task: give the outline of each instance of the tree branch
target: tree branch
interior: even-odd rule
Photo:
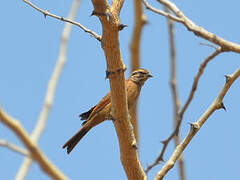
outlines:
[[[198,84],[200,78],[204,71],[204,70],[208,63],[222,52],[223,52],[222,48],[219,48],[210,55],[206,58],[200,66],[197,74],[194,79],[193,85],[187,100],[179,114],[180,120],[181,122],[183,117],[183,116],[185,112],[192,100],[196,91]]]
[[[120,20],[119,13],[122,6],[123,1],[114,1],[110,11],[109,6],[106,1],[102,0],[92,0],[94,8],[94,12],[96,12],[101,22],[103,32],[101,44],[105,54],[107,65],[107,71],[109,75],[108,77],[110,81],[111,95],[111,113],[115,119],[114,124],[117,134],[119,142],[120,147],[121,159],[122,164],[125,170],[127,176],[129,180],[139,180],[146,179],[146,176],[143,170],[139,160],[136,142],[134,135],[132,126],[130,121],[128,117],[129,116],[128,112],[124,72],[126,68],[121,56],[119,40],[119,30]]]
[[[63,180],[67,180],[68,178],[50,162],[40,149],[37,146],[35,142],[31,139],[29,135],[21,125],[18,121],[11,117],[6,113],[4,112],[2,108],[0,108],[0,121],[10,128],[18,137],[24,144],[26,146],[30,153],[30,156],[36,161],[37,161],[43,171],[45,172],[54,179]]]
[[[147,9],[153,12],[166,17],[171,19],[177,22],[183,23],[182,22],[183,20],[182,19],[172,15],[172,14],[165,12],[156,8],[155,8],[149,4],[146,0],[142,0],[142,1],[146,8]]]
[[[112,2],[111,9],[117,13],[119,17],[120,13],[120,12],[124,2],[124,0],[115,0]]]
[[[71,18],[66,18],[59,16],[58,16],[40,8],[35,5],[28,0],[23,0],[24,2],[32,7],[43,14],[46,19],[46,16],[49,16],[62,21],[75,25],[79,27],[84,31],[87,33],[88,33],[93,36],[93,37],[99,41],[101,41],[101,36],[99,35],[95,32],[89,29],[77,22],[72,20]],[[77,0],[79,1],[81,0]]]
[[[221,37],[214,34],[195,24],[194,22],[184,15],[184,13],[173,3],[168,0],[156,0],[160,3],[165,6],[175,14],[178,18],[177,20],[175,17],[176,16],[169,16],[169,14],[159,13],[156,11],[161,11],[154,8],[149,8],[149,6],[146,1],[147,0],[142,0],[144,5],[146,6],[146,8],[154,12],[164,16],[170,18],[175,21],[178,22],[182,23],[188,30],[193,32],[196,35],[200,37],[216,44],[222,47],[224,51],[231,51],[235,52],[240,53],[240,45],[236,43],[231,42],[226,40]]]
[[[171,68],[171,78],[170,82],[172,93],[173,102],[174,118],[174,130],[177,126],[179,117],[178,111],[179,113],[180,107],[180,102],[178,94],[177,83],[177,77],[176,59],[176,55],[175,36],[175,32],[174,21],[168,18],[167,20],[168,24],[170,50]],[[182,155],[179,159],[178,163],[179,175],[181,180],[185,180],[186,178],[185,172],[185,168],[183,156]],[[178,133],[174,136],[175,148],[180,142],[180,140],[179,133]],[[165,7],[165,11],[168,13],[170,13],[168,9],[168,8]],[[179,126],[178,132],[179,132],[180,128]]]
[[[198,120],[197,122],[193,123],[191,123],[191,127],[189,132],[188,134],[180,144],[178,145],[170,158],[162,168],[157,174],[155,177],[155,180],[161,180],[174,165],[176,161],[180,156],[185,149],[191,141],[192,139],[209,117],[217,110],[222,108],[225,109],[224,105],[222,101],[224,97],[228,91],[231,86],[234,82],[240,75],[240,68],[233,73],[233,74],[226,76],[226,82],[224,86],[217,97],[204,113],[202,115]]]
[[[222,48],[218,48],[218,49],[206,58],[200,66],[197,74],[194,79],[193,85],[188,98],[182,109],[178,114],[178,118],[175,129],[174,130],[166,140],[162,141],[163,145],[163,148],[159,155],[153,163],[149,165],[148,166],[145,171],[146,172],[147,172],[157,165],[162,161],[163,161],[163,157],[167,147],[172,138],[174,138],[178,133],[182,122],[183,116],[185,112],[193,98],[200,78],[204,71],[208,63],[209,62],[222,52]]]
[[[134,0],[135,18],[135,23],[130,46],[131,56],[131,72],[132,72],[137,69],[140,68],[140,49],[142,33],[143,28],[147,21],[145,14],[144,14],[142,6],[141,1],[137,0]],[[131,108],[130,112],[131,122],[133,126],[134,130],[134,133],[137,143],[139,142],[139,136],[137,110],[137,104],[138,104],[137,102],[135,106]]]
[[[60,76],[63,68],[66,62],[67,45],[71,30],[72,26],[72,24],[70,24],[66,23],[63,31],[62,34],[59,52],[59,56],[55,67],[51,77],[48,84],[48,88],[47,89],[43,107],[41,112],[37,123],[34,130],[33,131],[31,137],[33,141],[33,142],[37,143],[38,140],[45,128],[47,122],[48,116],[52,106],[57,85]],[[16,179],[24,179],[31,165],[32,161],[32,159],[26,157],[23,162],[16,176]],[[79,7],[80,1],[81,0],[74,0],[72,6],[72,7],[69,13],[69,19],[74,19],[76,16]]]
[[[11,150],[20,154],[24,156],[30,156],[29,152],[27,150],[16,145],[8,142],[8,141],[1,139],[0,140],[0,146],[6,147]]]

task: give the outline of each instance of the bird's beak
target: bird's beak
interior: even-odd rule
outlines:
[[[148,78],[152,78],[153,76],[150,74],[148,74]]]

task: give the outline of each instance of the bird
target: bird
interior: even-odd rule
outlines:
[[[99,124],[105,120],[114,119],[110,114],[111,110],[111,92],[108,92],[97,105],[94,106],[89,110],[79,115],[79,116],[83,121],[81,129],[66,142],[62,147],[63,149],[67,147],[67,153],[69,154],[78,143],[91,129]],[[152,77],[153,77],[147,69],[140,68],[132,72],[128,80],[125,81],[126,85],[127,99],[128,106],[128,110],[131,110],[131,106],[132,108],[136,103],[140,93],[141,89],[145,82],[147,80]]]

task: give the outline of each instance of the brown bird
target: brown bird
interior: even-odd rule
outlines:
[[[82,128],[71,138],[63,145],[63,149],[67,147],[67,153],[69,154],[77,144],[88,131],[92,128],[105,120],[109,119],[113,119],[112,118],[110,114],[111,108],[111,98],[110,91],[98,104],[93,107],[88,111],[81,114],[78,116],[82,119],[80,120],[85,120],[82,124]],[[152,76],[148,70],[144,69],[138,69],[134,71],[133,71],[131,75],[127,81],[126,79],[127,98],[129,111],[131,108],[136,102],[141,90],[141,88],[145,82],[148,78],[152,77]]]

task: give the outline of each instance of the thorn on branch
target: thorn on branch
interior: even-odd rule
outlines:
[[[90,15],[90,17],[95,15],[95,12],[94,9]]]
[[[143,21],[143,25],[142,23],[143,26],[148,25],[150,24],[148,20]]]
[[[161,156],[157,158],[156,166],[157,164],[161,164],[161,162],[165,162],[165,159],[164,161],[163,156]]]
[[[45,12],[43,12],[43,13],[45,20],[49,12],[48,10],[45,10]]]
[[[98,13],[93,10],[91,14],[90,13],[90,17],[93,16],[100,16],[100,13]]]
[[[221,108],[225,110],[226,111],[227,111],[225,106],[224,103],[221,103],[222,108],[221,106]]]
[[[162,156],[160,159],[159,157],[159,161],[158,164],[162,163],[160,162],[165,162],[165,161]]]
[[[217,109],[224,109],[226,112],[226,108],[223,102],[217,104]]]
[[[150,10],[151,8],[149,6],[145,6],[147,10]]]
[[[161,142],[165,147],[167,143],[168,145],[168,139],[166,140],[161,141]]]
[[[115,72],[106,70],[106,74],[105,79],[109,79],[109,77],[115,74]]]
[[[200,127],[199,126],[197,123],[189,123],[192,131],[196,132]]]
[[[128,27],[128,25],[122,24],[121,23],[118,27],[119,31],[123,30],[125,27]]]
[[[132,146],[136,151],[138,148],[138,147],[135,141],[134,143],[133,141]]]
[[[230,79],[230,76],[229,75],[225,75],[226,81],[227,84]]]
[[[122,73],[120,72],[125,72],[127,68],[126,69],[126,65],[125,67],[117,69],[118,74]]]
[[[148,21],[146,16],[144,14],[142,17],[142,25],[146,25],[149,24],[149,21]]]
[[[125,72],[127,68],[126,67],[125,65],[123,68],[120,68],[115,71],[112,71],[106,70],[106,74],[105,79],[107,79],[111,76],[116,75],[114,74],[119,74]]]
[[[97,12],[93,10],[90,16],[95,16],[99,17],[102,16],[106,16],[109,21],[109,17],[111,17],[111,16],[110,12],[106,12],[102,13],[101,12]]]

